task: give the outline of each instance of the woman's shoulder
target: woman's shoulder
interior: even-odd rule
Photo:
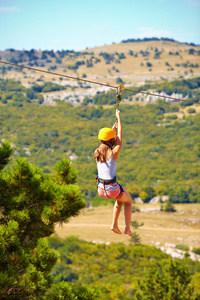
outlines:
[[[113,154],[119,153],[121,149],[121,145],[116,145],[113,149]]]

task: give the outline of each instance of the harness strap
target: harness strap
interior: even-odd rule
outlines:
[[[124,191],[123,187],[119,184],[120,188],[120,191],[117,197],[116,198],[117,200],[118,198]]]
[[[97,186],[98,188],[98,183],[102,183],[103,184],[106,195],[108,198],[113,199],[109,197],[106,191],[105,186],[105,185],[109,185],[109,184],[117,182],[116,181],[116,175],[113,179],[109,180],[106,180],[102,179],[97,176],[96,178]]]
[[[97,183],[103,183],[104,189],[106,196],[110,199],[114,199],[110,197],[109,197],[105,188],[105,185],[110,185],[108,184],[115,183],[116,181],[116,175],[113,179],[109,180],[106,180],[102,179],[97,176],[96,179]],[[124,190],[123,189],[121,185],[119,184],[120,187],[120,191],[118,195],[115,199],[117,199]],[[98,188],[98,185],[97,186]]]
[[[115,183],[116,181],[116,175],[113,179],[107,180],[102,179],[97,176],[96,179],[98,183],[103,183],[103,185],[108,185],[112,183]]]

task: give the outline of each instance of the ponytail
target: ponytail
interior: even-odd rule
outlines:
[[[100,162],[102,163],[106,162],[107,154],[108,149],[109,151],[109,147],[106,145],[102,144],[99,146],[100,147],[96,149],[94,153],[94,159],[95,159]]]
[[[94,155],[94,159],[95,159],[100,162],[102,163],[106,162],[106,160],[108,156],[108,154],[115,144],[115,140],[114,138],[112,139],[108,140],[110,141],[105,141],[101,140],[102,144],[95,150]]]

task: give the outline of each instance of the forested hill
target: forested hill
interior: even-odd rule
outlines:
[[[134,198],[142,195],[144,201],[147,202],[156,195],[169,195],[172,202],[196,202],[200,200],[199,187],[199,175],[200,143],[199,130],[200,126],[199,105],[194,105],[187,107],[181,107],[180,103],[170,103],[160,100],[155,104],[140,105],[135,102],[122,102],[120,106],[124,131],[124,142],[118,165],[118,179],[129,191]],[[45,173],[53,172],[53,167],[61,158],[66,157],[70,159],[79,172],[79,180],[80,186],[87,200],[94,205],[99,205],[102,200],[96,195],[96,165],[93,159],[93,151],[98,145],[97,135],[99,128],[106,126],[112,126],[115,121],[115,114],[114,103],[110,106],[101,106],[104,104],[102,95],[93,99],[94,104],[87,105],[87,101],[78,106],[56,100],[57,105],[51,106],[43,105],[42,94],[32,87],[27,89],[18,82],[7,80],[1,80],[0,85],[1,89],[0,140],[7,139],[12,143],[15,150],[15,157],[27,157],[28,161],[35,164],[43,169]],[[198,78],[188,84],[191,88],[191,93],[198,93],[199,87]],[[107,99],[112,95],[104,93],[104,98]]]
[[[120,41],[123,43],[138,42],[158,41],[163,41],[172,42],[181,43],[179,42],[178,41],[171,38],[167,38],[161,37],[162,38],[153,37],[151,38],[136,38],[138,39],[132,38]],[[193,46],[197,46],[193,43],[187,43],[185,41],[184,45],[185,44]]]

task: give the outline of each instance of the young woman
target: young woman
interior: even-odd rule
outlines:
[[[125,205],[124,209],[125,219],[125,228],[124,233],[130,236],[134,236],[131,231],[130,226],[131,222],[132,206],[132,199],[128,192],[117,183],[116,178],[116,170],[119,153],[120,153],[122,144],[122,126],[120,112],[117,108],[116,115],[118,122],[114,124],[112,129],[110,128],[102,128],[99,132],[98,139],[102,140],[101,141],[101,145],[95,150],[94,154],[94,158],[97,163],[98,174],[97,181],[98,188],[97,186],[99,196],[105,198],[116,199],[113,212],[113,219],[111,229],[114,232],[118,234],[122,234],[118,227],[118,220],[119,216],[123,203]],[[116,137],[115,131],[118,129],[118,136]]]

